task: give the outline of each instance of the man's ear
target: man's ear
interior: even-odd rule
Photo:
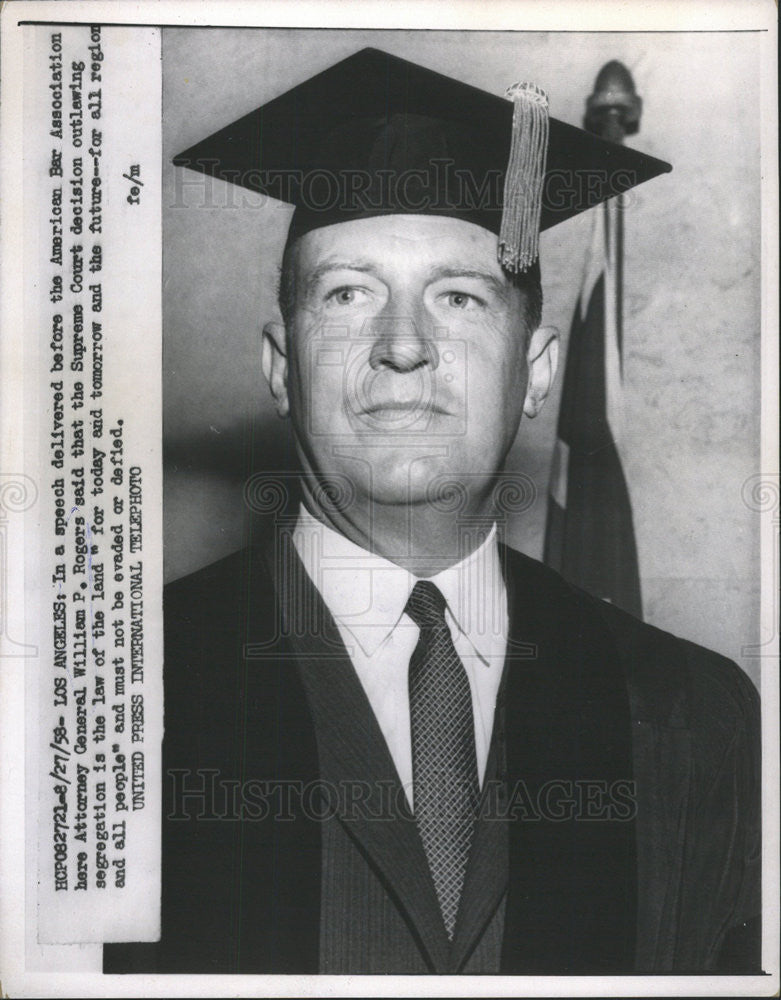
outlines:
[[[289,403],[287,387],[287,379],[288,369],[287,356],[286,333],[284,324],[279,322],[268,322],[263,329],[261,355],[261,367],[275,403],[278,415],[283,418],[289,415]]]
[[[539,413],[552,386],[557,369],[559,345],[559,335],[556,327],[538,327],[531,337],[527,352],[528,382],[524,405],[524,415],[533,418]]]

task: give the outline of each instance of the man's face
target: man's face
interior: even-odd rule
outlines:
[[[496,260],[496,236],[474,224],[447,217],[391,215],[339,224],[313,231],[300,238],[294,261],[295,304],[286,337],[285,406],[289,406],[305,472],[348,477],[359,501],[393,505],[427,503],[446,479],[481,488],[501,466],[517,432],[528,388],[523,292],[511,285]]]

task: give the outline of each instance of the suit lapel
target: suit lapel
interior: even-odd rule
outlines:
[[[493,730],[490,754],[487,762],[480,810],[475,825],[474,837],[452,945],[451,971],[458,972],[462,970],[494,914],[507,888],[508,874],[508,830],[506,820],[501,817],[504,764],[504,714],[501,708],[502,695],[500,691]]]
[[[626,682],[615,645],[586,600],[553,575],[511,550],[503,549],[511,621],[506,683],[508,789],[511,814],[509,853],[510,872],[502,963],[503,973],[549,973],[628,972],[633,970],[636,916],[636,857],[634,819],[621,818],[608,810],[583,802],[588,789],[608,790],[615,781],[632,781],[631,726]],[[530,659],[523,643],[533,643],[535,655]]]
[[[301,563],[289,534],[279,541],[286,548],[277,564],[285,570],[275,573],[285,629],[295,653],[315,721],[322,779],[339,792],[338,819],[363,851],[408,920],[434,972],[448,971],[449,945],[422,844],[387,746],[365,693],[342,642],[337,626]],[[356,808],[344,800],[344,792],[359,787],[365,797]]]

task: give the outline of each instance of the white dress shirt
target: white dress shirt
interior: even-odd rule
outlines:
[[[379,724],[411,807],[413,803],[412,782],[412,758],[408,682],[409,662],[418,640],[419,629],[403,611],[417,578],[407,570],[360,547],[313,517],[305,508],[301,507],[294,533],[294,543],[307,572],[335,620],[354,667]],[[478,776],[482,788],[493,726],[495,706],[506,651],[508,622],[506,590],[499,560],[495,524],[483,542],[469,556],[429,579],[441,591],[447,603],[446,618],[455,647],[465,667],[472,694]]]

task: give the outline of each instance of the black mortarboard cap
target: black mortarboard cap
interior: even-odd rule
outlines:
[[[499,260],[510,270],[526,270],[536,258],[538,233],[672,168],[665,162],[547,116],[547,96],[533,85],[515,85],[501,98],[382,51],[366,48],[330,67],[177,155],[173,162],[294,204],[290,238],[330,224],[385,214],[444,214],[476,223],[499,236]]]

